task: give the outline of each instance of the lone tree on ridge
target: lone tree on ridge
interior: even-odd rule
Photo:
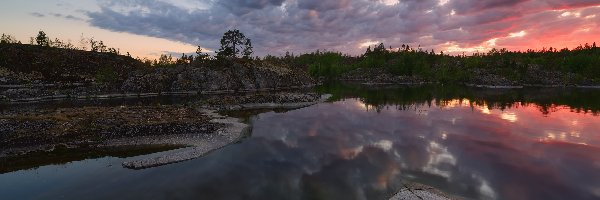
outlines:
[[[253,52],[252,47],[251,40],[238,30],[234,29],[235,30],[230,30],[225,33],[224,34],[220,42],[222,47],[216,52],[218,57],[224,58],[227,57],[232,57],[237,58],[241,57],[246,59],[250,59]]]

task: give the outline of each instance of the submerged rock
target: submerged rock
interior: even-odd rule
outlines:
[[[244,94],[232,95],[225,95],[213,96],[198,102],[196,102],[196,106],[220,110],[238,110],[261,109],[274,109],[279,108],[290,109],[304,107],[316,104],[325,101],[331,97],[329,94],[321,95],[314,93],[298,93],[281,92],[277,93]]]

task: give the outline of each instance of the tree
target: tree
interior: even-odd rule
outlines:
[[[381,53],[386,52],[385,45],[382,43],[379,44],[379,45],[374,48],[373,52],[377,53]]]
[[[173,60],[172,55],[169,54],[168,56],[163,54],[164,55],[161,55],[157,63],[158,66],[162,66],[164,67],[169,66],[175,63],[174,61],[173,63]]]
[[[253,52],[250,38],[249,40],[246,36],[238,30],[234,29],[235,30],[230,30],[225,33],[224,34],[220,42],[221,43],[221,47],[217,53],[217,57],[221,58],[228,57],[234,57],[236,58],[241,56],[246,59],[250,59]]]
[[[36,40],[37,44],[41,46],[46,46],[46,47],[50,46],[50,41],[49,39],[43,31],[39,31],[38,36],[37,34]]]
[[[187,56],[184,52],[181,57],[176,60],[175,63],[178,65],[183,65],[191,63],[193,60],[193,56]]]
[[[19,41],[14,38],[14,37],[10,35],[2,34],[2,36],[0,38],[0,43],[20,43]]]
[[[97,52],[102,52],[100,53],[108,52],[107,46],[105,45],[104,45],[103,41],[97,41],[93,39],[95,38],[90,38],[89,41],[89,43],[91,47],[90,51]],[[119,52],[114,52],[117,53]]]
[[[245,47],[242,53],[244,59],[250,59],[253,57],[251,57],[253,53],[253,48],[251,42],[251,40],[250,39],[246,39],[246,41],[244,45],[245,45]]]
[[[119,49],[111,48],[113,47],[109,48],[108,47],[108,52],[112,54],[119,55],[120,55],[120,50]]]
[[[196,56],[195,60],[203,62],[209,59],[210,57],[211,56],[207,53],[203,53],[203,48],[202,50],[201,46],[198,46],[197,50],[196,51],[197,56]]]

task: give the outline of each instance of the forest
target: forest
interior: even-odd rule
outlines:
[[[289,55],[278,57],[266,57],[272,59],[287,63],[297,67],[305,67],[312,76],[319,77],[333,78],[340,77],[345,73],[358,68],[384,68],[392,74],[400,76],[419,76],[429,80],[436,80],[440,82],[465,82],[478,71],[482,71],[499,74],[514,80],[523,79],[528,69],[534,67],[544,71],[555,71],[573,74],[576,79],[588,79],[596,82],[600,81],[600,48],[594,43],[581,45],[573,49],[544,48],[540,50],[512,51],[505,49],[492,49],[486,53],[475,53],[471,55],[449,55],[442,52],[426,51],[419,48],[415,50],[406,44],[397,50],[387,49],[383,43],[373,49],[369,47],[364,54],[357,56],[346,55],[339,52],[325,51],[318,51],[297,56]]]
[[[373,47],[369,46],[362,55],[349,55],[334,51],[320,50],[309,53],[297,55],[288,52],[284,55],[277,56],[269,55],[262,57],[253,57],[251,40],[238,30],[230,30],[224,34],[221,44],[221,49],[213,54],[206,53],[199,45],[195,55],[188,55],[184,54],[180,57],[174,57],[170,55],[162,55],[157,59],[135,58],[148,67],[172,67],[180,65],[201,66],[223,66],[224,62],[232,59],[265,61],[284,66],[302,69],[314,77],[324,79],[339,79],[346,73],[353,70],[374,68],[383,69],[391,75],[396,76],[418,77],[432,82],[449,83],[465,83],[484,74],[494,74],[504,77],[509,80],[519,82],[531,78],[531,74],[539,71],[569,75],[569,82],[579,82],[584,81],[596,84],[600,83],[600,49],[595,42],[591,44],[586,43],[572,49],[564,48],[560,49],[551,47],[538,50],[514,51],[504,49],[492,49],[488,52],[465,55],[452,55],[432,50],[423,50],[419,45],[416,49],[408,45],[403,45],[399,48],[387,47],[382,43]],[[57,39],[52,40],[41,30],[36,37],[31,37],[30,44],[51,47],[110,53],[120,55],[120,49],[108,47],[102,41],[82,37],[79,46]],[[2,34],[0,43],[20,43],[13,36]],[[132,56],[127,52],[127,56]]]

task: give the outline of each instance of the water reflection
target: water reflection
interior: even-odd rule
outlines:
[[[427,183],[462,196],[474,198],[525,199],[589,199],[600,198],[600,176],[597,172],[600,168],[600,137],[595,130],[600,130],[600,118],[592,116],[568,111],[557,111],[551,116],[541,115],[537,107],[528,105],[500,110],[487,110],[479,106],[472,107],[467,103],[450,103],[440,107],[434,104],[430,107],[422,105],[413,107],[413,110],[427,110],[427,115],[394,109],[368,110],[363,107],[365,103],[357,99],[346,99],[342,101],[282,114],[269,113],[260,115],[255,122],[254,137],[277,139],[295,148],[318,149],[316,153],[329,152],[343,159],[354,160],[356,152],[360,152],[366,147],[380,149],[399,166],[400,175],[405,179]],[[320,141],[330,141],[326,144],[320,143],[300,143],[308,138]],[[277,137],[273,138],[273,133],[279,133]],[[358,169],[355,173],[361,173]]]
[[[287,112],[268,112],[252,117],[253,131],[252,136],[240,143],[222,149],[200,159],[139,171],[133,171],[117,167],[122,160],[110,158],[77,162],[62,166],[46,166],[36,170],[18,172],[0,175],[0,193],[11,199],[115,199],[366,199],[386,199],[396,192],[404,182],[411,181],[427,184],[462,197],[478,199],[599,199],[600,193],[600,117],[596,116],[598,105],[576,99],[583,96],[595,99],[598,92],[557,94],[562,92],[549,92],[538,95],[554,95],[549,99],[527,96],[521,91],[471,91],[424,87],[374,90],[328,90],[337,95],[334,101]]]
[[[573,88],[535,88],[513,89],[493,89],[475,88],[456,85],[431,85],[409,86],[382,86],[374,88],[378,86],[367,86],[358,84],[335,82],[319,86],[316,90],[320,92],[333,94],[334,101],[341,100],[348,98],[356,98],[365,103],[364,107],[368,107],[372,110],[377,110],[388,109],[392,107],[396,109],[407,110],[416,109],[413,107],[425,105],[430,106],[434,104],[441,108],[450,107],[467,104],[480,106],[484,109],[496,109],[503,110],[509,108],[518,108],[521,106],[535,106],[542,114],[547,115],[560,110],[567,110],[580,113],[591,113],[596,116],[600,113],[600,92],[595,89]]]

